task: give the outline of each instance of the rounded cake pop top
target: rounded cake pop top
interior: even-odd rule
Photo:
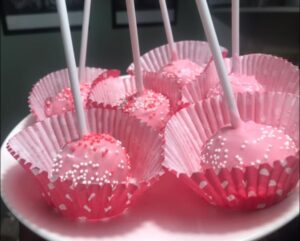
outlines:
[[[44,108],[45,114],[48,118],[49,117],[53,115],[61,114],[67,111],[73,111],[75,107],[74,106],[74,101],[71,88],[67,87],[60,91],[56,96],[52,97],[48,97],[45,101],[45,106]],[[81,96],[85,107],[89,93],[90,92],[91,84],[87,83],[81,83],[80,86],[80,90]]]
[[[236,74],[233,73],[229,75],[229,77],[231,84],[234,93],[241,92],[247,92],[264,91],[264,87],[259,83],[257,81],[255,77],[253,76],[244,75]],[[208,98],[223,94],[223,90],[221,85],[219,81],[218,80],[218,84],[213,88],[209,90],[207,94],[207,98]]]
[[[288,135],[284,134],[283,130],[278,128],[266,125],[258,124],[252,121],[247,122],[242,122],[239,128],[226,127],[219,130],[210,138],[207,141],[203,147],[200,159],[202,169],[213,168],[216,172],[223,168],[228,168],[230,169],[234,167],[243,169],[244,167],[252,165],[259,165],[263,163],[271,164],[277,160],[282,160],[291,155],[293,155],[298,151],[295,142]]]
[[[109,135],[105,134],[88,134],[79,140],[68,143],[57,155],[52,170],[52,176],[58,176],[63,180],[71,179],[74,186],[78,184],[97,184],[101,186],[106,183],[115,184],[126,181],[131,177],[131,168],[129,158],[124,147],[122,147],[121,142]]]
[[[156,93],[150,90],[145,90],[142,95],[134,96],[129,97],[121,106],[121,109],[125,112],[129,113],[133,115],[139,119],[145,122],[149,125],[157,129],[163,128],[170,117],[170,104],[168,99],[163,95],[159,93]]]
[[[204,66],[200,66],[197,64],[187,59],[183,59],[179,60],[173,61],[172,62],[165,66],[160,70],[160,73],[172,74],[176,76],[176,82],[182,86],[185,85],[196,78],[196,76],[200,75],[202,72],[204,68]]]

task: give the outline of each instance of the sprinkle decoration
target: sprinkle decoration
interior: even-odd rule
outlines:
[[[45,101],[45,105],[44,109],[45,111],[45,115],[48,117],[53,116],[51,115],[61,114],[67,111],[72,111],[75,109],[73,96],[72,93],[71,88],[67,87],[67,88],[62,89],[57,95],[52,97],[48,97]],[[84,107],[86,105],[88,96],[90,91],[91,85],[90,83],[81,83],[80,86],[80,92],[84,103]]]
[[[68,143],[57,155],[54,161],[52,172],[52,176],[59,176],[63,181],[68,180],[72,180],[73,185],[76,186],[80,183],[89,185],[92,184],[97,184],[101,186],[105,183],[109,184],[116,185],[120,182],[128,181],[130,176],[130,165],[129,156],[123,146],[122,148],[122,143],[111,136],[106,134],[89,134],[77,141]]]
[[[151,126],[157,129],[162,129],[170,118],[170,107],[169,100],[163,95],[159,93],[156,93],[150,90],[145,90],[143,95],[135,95],[130,97],[120,104],[120,109],[127,113],[130,113]]]
[[[199,65],[187,59],[183,59],[181,60],[173,61],[165,66],[160,70],[160,74],[164,76],[169,75],[174,76],[174,78],[167,78],[168,81],[173,80],[182,87],[187,84],[194,80],[203,72],[204,68],[205,65]]]
[[[219,207],[243,210],[255,210],[269,207],[281,201],[289,195],[297,184],[299,179],[299,96],[284,93],[272,92],[240,92],[237,96],[237,102],[243,121],[241,127],[236,129],[230,128],[229,114],[223,99],[219,97],[206,99],[179,111],[168,122],[165,133],[165,157],[163,166],[176,175],[202,198],[208,203]],[[250,126],[255,123],[256,129]]]
[[[290,136],[285,134],[283,130],[275,127],[265,125],[257,124],[251,121],[249,122],[243,123],[241,129],[224,128],[219,130],[213,137],[209,139],[203,147],[200,159],[202,169],[208,168],[212,168],[217,172],[223,168],[238,168],[243,170],[245,166],[257,166],[262,163],[272,163],[272,161],[278,159],[280,160],[287,156],[292,155],[298,151],[295,143]]]
[[[138,120],[122,111],[104,108],[86,109],[88,124],[92,134],[83,136],[79,141],[79,134],[76,125],[77,120],[74,112],[67,112],[62,115],[53,116],[26,128],[10,139],[7,148],[12,155],[38,184],[36,192],[41,195],[49,205],[57,210],[58,214],[69,219],[83,221],[91,221],[105,219],[121,214],[134,203],[137,198],[155,182],[156,182],[163,171],[161,166],[163,138],[157,132],[143,124]],[[142,143],[144,148],[135,148]],[[130,164],[128,154],[130,155]]]

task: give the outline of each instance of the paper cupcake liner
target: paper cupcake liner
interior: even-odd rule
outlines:
[[[33,87],[29,95],[28,100],[30,110],[32,114],[36,117],[39,122],[47,117],[46,116],[44,110],[45,101],[48,97],[52,97],[57,95],[61,90],[70,86],[68,70],[67,69],[63,69],[58,71],[50,73],[39,80]],[[99,75],[105,71],[105,69],[96,68],[92,68],[86,67],[83,74],[84,78],[83,78],[85,82],[92,83],[92,81],[96,79]]]
[[[108,105],[114,107],[119,105],[125,98],[134,94],[137,92],[135,80],[133,76],[129,75],[123,76],[114,76],[114,78],[109,78],[102,81],[96,81],[92,86],[91,91],[88,98],[88,106],[96,107],[100,105],[104,105],[104,106]]]
[[[200,164],[201,146],[219,129],[229,124],[230,120],[228,111],[224,101],[219,95],[217,97],[198,102],[180,111],[172,117],[166,127],[165,136],[165,159],[163,165],[178,176],[185,182],[198,194],[208,202],[216,206],[246,210],[252,210],[267,207],[284,199],[287,195],[297,183],[299,178],[299,152],[292,156],[288,156],[282,160],[274,160],[273,164],[262,164],[258,166],[247,166],[242,170],[235,168],[230,169],[224,168],[217,173],[212,169],[208,169],[202,170]],[[297,146],[299,146],[299,96],[290,94],[270,92],[258,93],[245,93],[237,93],[237,102],[241,117],[245,121],[251,120],[258,123],[270,125],[276,127],[284,128],[285,132],[294,140]]]
[[[64,216],[71,219],[86,220],[97,220],[111,217],[120,214],[130,206],[141,193],[151,186],[163,172],[161,164],[163,159],[162,152],[162,138],[159,134],[136,119],[120,111],[101,108],[91,109],[86,111],[87,121],[91,132],[96,133],[106,133],[121,141],[130,157],[131,162],[132,174],[130,181],[117,184],[105,184],[101,186],[96,184],[87,185],[79,184],[76,186],[72,184],[71,180],[62,181],[59,177],[55,181],[51,177],[51,171],[54,157],[67,143],[78,139],[77,122],[73,112],[67,112],[63,115],[53,116],[26,128],[9,140],[7,147],[9,151],[20,164],[34,176],[41,186],[41,190],[37,190],[46,200],[53,207]]]
[[[174,113],[186,106],[186,105],[190,103],[184,99],[183,98],[182,92],[183,88],[179,83],[176,76],[172,74],[167,73],[149,72],[144,72],[144,84],[145,88],[150,89],[158,93],[160,93],[164,95],[169,98],[171,110]],[[196,78],[196,79],[191,82],[198,82],[198,78]],[[201,76],[198,77],[201,78]]]
[[[180,41],[175,43],[175,47],[176,47],[179,59],[188,59],[194,62],[199,65],[207,64],[212,57],[212,55],[209,47],[208,42],[200,41],[188,40],[186,41]],[[170,50],[167,44],[158,47],[153,49],[144,54],[141,58],[141,66],[143,71],[150,72],[156,72],[160,70],[160,69],[171,61],[171,55]],[[129,74],[134,74],[134,65],[133,63],[126,69]],[[222,52],[225,58],[228,52],[225,48],[221,47]]]
[[[257,80],[265,89],[265,91],[290,93],[299,95],[299,68],[286,60],[282,58],[266,54],[250,54],[246,55],[240,56],[240,70],[241,74],[254,76]],[[219,80],[213,60],[208,66],[198,81],[191,82],[183,88],[182,92],[183,100],[187,102],[193,103],[206,98],[208,90],[215,87]],[[232,59],[225,59],[228,72],[231,72]]]
[[[145,88],[150,89],[156,92],[161,93],[169,98],[172,111],[175,112],[182,108],[182,107],[186,106],[187,101],[183,101],[182,96],[182,86],[178,84],[177,77],[171,74],[159,74],[159,70],[171,62],[171,55],[170,50],[167,44],[151,50],[145,54],[141,58],[141,65],[143,70],[144,80],[144,84]],[[206,66],[212,58],[212,55],[208,43],[203,41],[194,41],[191,40],[187,41],[182,41],[175,43],[178,54],[179,59],[188,59],[192,61],[200,66]],[[134,64],[131,64],[126,71],[130,74],[134,74]],[[222,53],[225,58],[228,52],[225,48],[221,47]],[[195,79],[193,82],[198,80]]]
[[[124,75],[126,76],[121,76],[113,78],[109,78],[102,81],[95,81],[92,86],[91,91],[89,95],[87,106],[90,108],[94,108],[101,107],[112,109],[121,109],[124,104],[129,98],[137,94],[136,84],[134,76],[130,75]],[[160,120],[159,124],[155,123],[154,125],[150,123],[145,119],[142,118],[141,121],[153,128],[161,132],[162,132],[170,116],[173,112],[169,104],[170,114],[166,119]]]

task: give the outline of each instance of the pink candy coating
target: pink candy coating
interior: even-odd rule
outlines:
[[[163,128],[170,117],[170,107],[169,100],[163,95],[159,93],[156,93],[150,90],[145,90],[142,95],[135,96],[129,97],[121,107],[124,112],[130,113],[139,119],[145,122],[149,125],[157,129]]]
[[[73,111],[75,107],[74,106],[74,101],[72,93],[71,88],[67,87],[69,88],[65,88],[59,92],[56,96],[52,97],[48,97],[45,101],[45,106],[44,108],[45,114],[48,118],[49,117],[53,115],[61,114],[67,111]],[[87,83],[81,83],[80,86],[80,91],[85,107],[89,93],[90,92],[91,84]]]
[[[106,183],[115,184],[125,181],[127,181],[130,176],[130,164],[129,157],[124,147],[122,147],[121,142],[109,135],[105,134],[89,134],[77,141],[68,143],[57,155],[52,170],[52,176],[60,176],[64,180],[71,179],[75,187],[78,183],[85,184],[97,184],[101,186]]]
[[[172,74],[176,76],[176,80],[181,86],[185,85],[195,79],[196,77],[197,76],[201,74],[204,68],[203,66],[199,66],[199,65],[187,59],[183,59],[179,60],[173,61],[172,62],[163,67],[160,71],[162,73]]]
[[[219,130],[209,139],[207,141],[203,147],[200,159],[201,159],[201,166],[203,169],[212,168],[217,171],[223,168],[231,168],[235,167],[243,169],[244,167],[252,165],[259,165],[263,163],[271,164],[276,160],[283,160],[288,156],[293,155],[297,152],[297,148],[293,140],[280,129],[270,126],[256,123],[252,121],[247,122],[243,122],[239,128],[234,129],[231,127],[226,127]]]
[[[234,93],[241,92],[248,92],[263,91],[264,87],[259,83],[257,81],[254,76],[248,75],[231,74],[229,77],[231,84]],[[207,96],[208,98],[223,94],[223,90],[220,81],[216,86],[208,91]]]

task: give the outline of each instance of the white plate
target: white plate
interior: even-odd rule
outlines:
[[[92,241],[96,240],[123,241],[129,240],[134,241],[146,240],[167,241],[199,241],[251,240],[259,238],[281,227],[294,218],[299,214],[299,192],[298,188],[284,201],[270,208],[260,211],[244,213],[221,209],[210,206],[201,201],[199,197],[177,180],[173,175],[167,174],[147,192],[140,199],[138,203],[125,214],[105,222],[95,223],[78,223],[65,220],[52,211],[43,201],[36,192],[36,184],[10,155],[6,149],[7,138],[1,149],[1,194],[4,201],[13,214],[25,225],[34,232],[46,239],[56,241]],[[17,125],[9,136],[19,131],[32,121],[30,115]]]

